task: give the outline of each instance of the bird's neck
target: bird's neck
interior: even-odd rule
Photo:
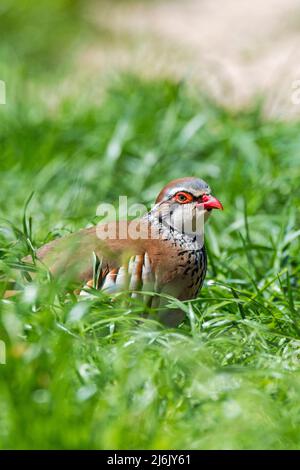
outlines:
[[[157,212],[152,210],[143,217],[150,223],[151,227],[151,232],[154,238],[160,238],[164,240],[169,240],[170,242],[180,246],[186,249],[194,250],[200,250],[204,245],[204,233],[187,233],[165,222],[160,216]]]

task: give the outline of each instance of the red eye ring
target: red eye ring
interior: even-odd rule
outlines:
[[[192,202],[193,198],[194,197],[190,194],[183,191],[179,191],[181,192],[176,193],[174,197],[175,201],[180,203],[183,204],[189,203]]]

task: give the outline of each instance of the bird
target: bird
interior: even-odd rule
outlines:
[[[157,295],[147,296],[147,307],[151,309],[156,308],[159,312],[158,318],[162,323],[172,326],[177,325],[184,319],[184,312],[179,309],[166,309],[166,297],[171,296],[183,301],[196,298],[203,284],[207,269],[207,258],[204,241],[204,225],[214,208],[224,210],[221,202],[211,194],[211,189],[205,181],[196,177],[183,177],[171,181],[160,191],[151,210],[134,221],[114,221],[83,229],[47,243],[36,251],[35,258],[48,268],[54,278],[73,281],[80,285],[80,294],[84,295],[87,290],[93,288],[109,293],[119,292],[127,289],[132,296],[138,297],[140,292],[153,292]],[[29,264],[33,260],[29,256],[23,260]]]

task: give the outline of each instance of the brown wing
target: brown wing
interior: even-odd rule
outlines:
[[[96,256],[101,264],[101,268],[99,272],[99,287],[107,288],[112,287],[112,283],[118,286],[122,284],[125,273],[130,274],[132,288],[137,288],[146,272],[153,269],[152,263],[147,252],[147,236],[141,236],[138,240],[133,240],[126,231],[128,226],[127,222],[120,222],[117,224],[107,224],[97,227],[81,230],[73,234],[51,242],[41,247],[36,254],[38,261],[48,268],[53,276],[61,279],[70,280],[79,284],[83,282],[87,282],[91,280],[93,276],[93,261]],[[31,257],[26,257],[24,261],[31,263]],[[141,230],[145,230],[144,226]]]

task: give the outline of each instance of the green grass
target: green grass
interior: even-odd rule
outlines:
[[[24,292],[14,301],[0,301],[0,338],[6,343],[7,365],[0,365],[0,448],[102,448],[291,449],[300,448],[299,429],[300,422],[299,219],[300,153],[299,124],[264,120],[259,105],[243,112],[231,112],[192,92],[186,84],[163,80],[147,81],[129,75],[117,77],[101,94],[101,99],[88,100],[88,90],[60,101],[54,112],[36,91],[47,74],[37,66],[35,78],[28,75],[23,55],[10,66],[3,64],[4,78],[13,77],[7,106],[0,106],[0,165],[1,177],[0,206],[0,293],[4,291],[13,274],[11,266],[29,252],[28,237],[36,248],[46,241],[95,222],[96,206],[103,201],[117,203],[119,194],[127,194],[132,202],[151,203],[161,187],[172,178],[188,175],[197,175],[207,180],[226,210],[212,215],[206,234],[210,269],[199,299],[182,305],[187,319],[178,329],[166,329],[155,321],[139,320],[143,308],[139,303],[126,308],[122,298],[112,299],[101,294],[94,300],[81,300],[65,292],[60,284],[46,278],[39,283],[23,282]],[[63,68],[48,76],[53,88],[68,74]],[[33,190],[34,194],[27,208],[24,222],[24,207]],[[30,54],[23,45],[35,65],[41,60]],[[40,43],[47,49],[47,37]]]

